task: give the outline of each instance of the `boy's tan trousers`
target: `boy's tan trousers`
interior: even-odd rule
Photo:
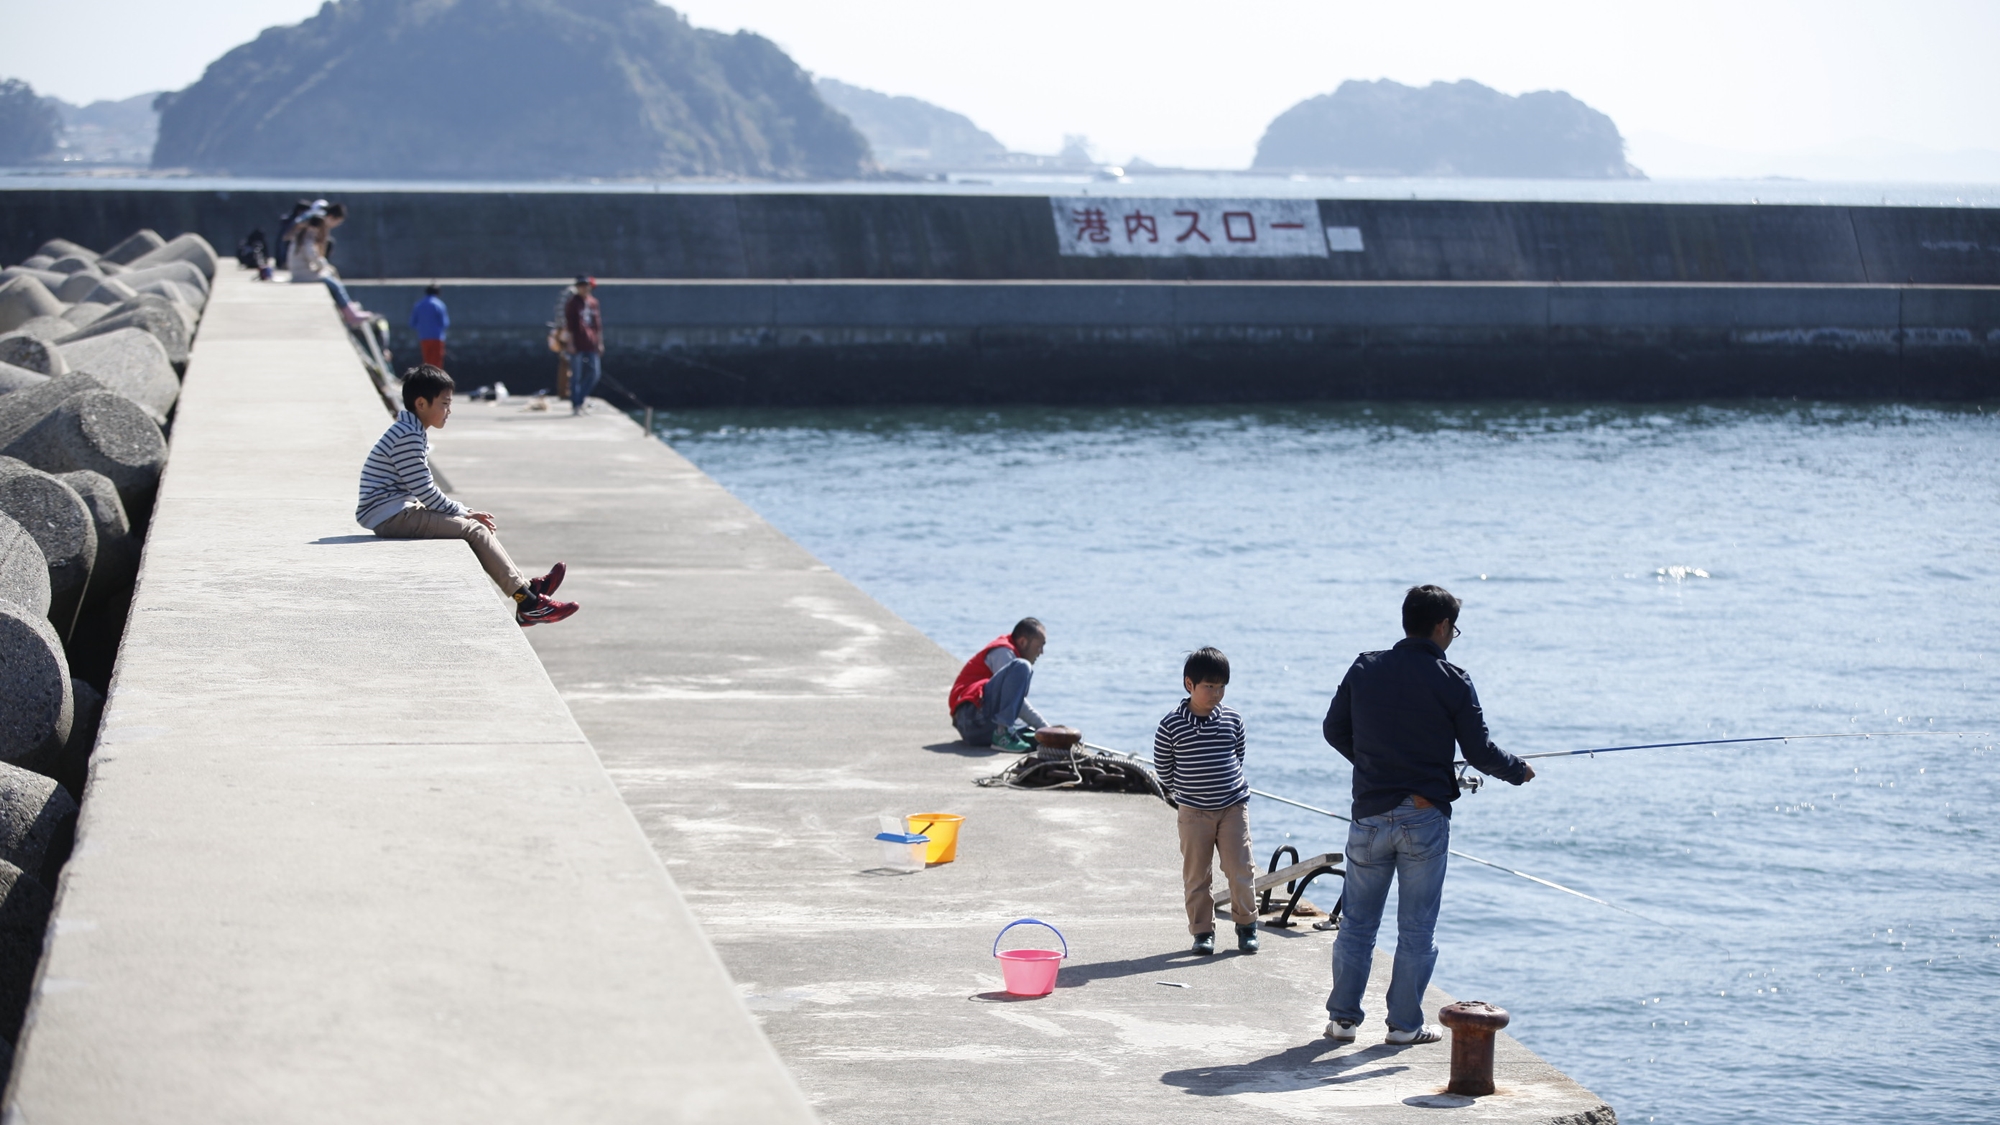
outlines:
[[[509,597],[528,584],[493,532],[469,517],[456,517],[417,507],[408,507],[377,526],[373,532],[379,537],[399,539],[462,539],[468,542],[486,573]]]
[[[1219,852],[1222,871],[1229,887],[1232,918],[1237,925],[1251,925],[1257,921],[1253,892],[1254,878],[1246,801],[1218,810],[1195,809],[1183,804],[1178,810],[1179,841],[1183,860],[1183,880],[1190,935],[1214,932],[1215,922],[1211,867],[1212,857]]]

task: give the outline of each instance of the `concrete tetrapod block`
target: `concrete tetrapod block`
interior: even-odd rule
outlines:
[[[0,452],[37,426],[69,398],[87,392],[105,390],[104,386],[93,377],[79,372],[68,372],[45,383],[0,397]]]
[[[83,500],[66,484],[55,477],[13,457],[0,457],[0,509],[32,535],[47,561],[50,586],[50,607],[47,619],[66,633],[73,621],[86,591],[96,552],[95,522]]]
[[[79,328],[77,332],[63,341],[66,346],[79,340],[108,334],[130,328],[143,330],[156,338],[165,350],[170,366],[179,367],[186,363],[191,336],[190,325],[192,313],[184,314],[165,298],[152,294],[142,294],[108,310],[104,315]],[[99,307],[79,304],[78,309]],[[75,359],[66,356],[75,367]]]
[[[56,631],[47,618],[18,603],[0,600],[0,676],[9,686],[0,700],[0,761],[28,768],[44,767],[58,757],[71,732],[73,717],[73,692],[65,652]]]
[[[59,259],[48,268],[53,272],[69,275],[73,275],[82,272],[95,273],[95,255],[89,256],[72,255]]]
[[[106,598],[125,594],[136,579],[143,542],[133,532],[125,507],[114,483],[104,474],[86,469],[54,474],[77,493],[90,511],[97,535],[97,551],[90,584],[85,596],[85,606],[92,606]]]
[[[53,885],[63,861],[67,859],[73,839],[78,803],[52,776],[0,762],[0,862],[8,862],[47,885]]]
[[[104,697],[90,682],[72,676],[73,714],[71,733],[49,774],[80,802],[87,784],[89,760],[93,752],[102,717]]]
[[[48,381],[48,377],[32,370],[0,361],[0,395],[44,384]]]
[[[179,396],[180,385],[167,350],[155,335],[132,326],[100,333],[94,329],[57,345],[65,363],[73,370],[95,376],[105,388],[125,395],[163,421]]]
[[[105,317],[113,306],[90,303],[78,303],[65,311],[59,318],[70,326],[70,334],[72,335]]]
[[[138,291],[122,279],[106,277],[99,280],[80,295],[72,299],[77,303],[84,303],[109,306],[116,306],[137,296]]]
[[[19,265],[26,268],[39,269],[46,269],[55,262],[53,257],[43,254],[35,254],[23,260]]]
[[[74,304],[107,280],[105,276],[93,269],[87,269],[72,273],[63,283],[51,290],[58,299],[66,304]]]
[[[42,316],[33,318],[6,332],[5,335],[26,335],[48,342],[55,342],[75,333],[78,326],[61,316]]]
[[[46,618],[51,597],[46,560],[38,544],[25,528],[10,516],[0,512],[0,599],[32,610],[38,615]]]
[[[165,246],[165,240],[156,232],[149,228],[141,228],[100,255],[100,261],[121,265],[127,265]]]
[[[0,270],[0,286],[22,277],[30,277],[38,281],[52,292],[57,287],[67,280],[68,275],[56,273],[52,271],[32,269],[24,266],[11,266]]]
[[[142,526],[148,518],[169,450],[160,429],[141,406],[114,392],[94,390],[67,398],[28,432],[0,450],[0,454],[17,458],[52,473],[86,470],[107,476],[117,490],[132,526]]]
[[[0,286],[0,332],[10,332],[34,318],[60,316],[65,310],[65,306],[41,281],[29,276],[16,276]]]
[[[98,253],[80,244],[61,238],[47,240],[37,251],[35,256],[47,256],[55,261],[74,256],[93,262],[100,257]]]
[[[197,266],[206,278],[213,280],[219,260],[214,248],[198,234],[187,233],[179,236],[139,258],[123,263],[135,269],[143,269],[177,260],[190,262]]]
[[[59,351],[49,341],[29,333],[17,330],[0,336],[0,362],[48,377],[66,373],[68,368]]]
[[[47,923],[53,904],[52,895],[40,882],[11,863],[0,861],[0,1039],[7,1043],[17,1040],[42,952]],[[12,1058],[10,1050],[0,1053]]]
[[[211,287],[209,280],[194,263],[186,261],[173,261],[164,264],[123,271],[118,276],[118,280],[135,288],[153,280],[166,280],[188,285],[198,290],[205,298]]]

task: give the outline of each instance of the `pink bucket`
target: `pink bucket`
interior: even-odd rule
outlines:
[[[1036,919],[1024,918],[1008,924],[995,939],[993,954],[1001,962],[1005,991],[1010,994],[1031,997],[1047,995],[1053,990],[1061,961],[1068,957],[1066,940],[1054,926]],[[1055,933],[1063,948],[1060,952],[1040,949],[998,949],[999,941],[1009,929],[1024,924],[1043,926]]]

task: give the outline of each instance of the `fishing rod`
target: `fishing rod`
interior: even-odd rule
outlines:
[[[1523,760],[1529,760],[1569,756],[1592,756],[1602,753],[1647,749],[1771,742],[1785,742],[1818,739],[1873,738],[1956,735],[1986,735],[1984,731],[1890,731],[1886,732],[1856,732],[1717,739],[1604,747],[1564,751],[1541,752],[1515,756]],[[1453,764],[1462,766],[1470,763],[1461,760]]]

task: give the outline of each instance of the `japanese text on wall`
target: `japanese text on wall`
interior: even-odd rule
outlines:
[[[1329,251],[1327,232],[1322,226],[1316,201],[1299,199],[1146,199],[1099,196],[1051,198],[1052,214],[1062,255],[1093,257],[1325,257]]]

